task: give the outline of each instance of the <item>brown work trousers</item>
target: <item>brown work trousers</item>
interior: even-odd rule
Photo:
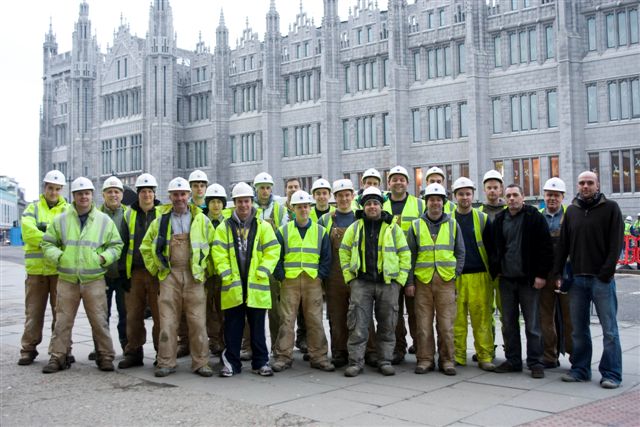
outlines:
[[[221,308],[221,277],[216,275],[206,280],[205,284],[206,304],[206,326],[208,338],[209,349],[213,352],[224,350],[224,336],[223,323],[224,317]]]
[[[157,353],[158,348],[159,324],[158,303],[159,283],[157,277],[152,276],[145,268],[137,268],[132,270],[131,287],[129,291],[125,293],[125,304],[127,320],[126,324],[127,336],[127,344],[124,351],[125,355],[141,355],[143,346],[147,338],[144,315],[147,304],[150,308],[153,322],[152,332],[152,336],[154,347]]]
[[[431,282],[427,284],[423,283],[416,278],[415,300],[415,309],[417,330],[416,331],[416,357],[418,366],[435,366],[435,352],[436,348],[434,334],[433,322],[435,316],[438,346],[439,364],[440,369],[454,366],[454,355],[455,351],[453,327],[456,315],[456,293],[455,280],[444,281],[436,271],[433,275]]]
[[[559,301],[559,305],[561,312],[563,325],[564,347],[566,353],[571,354],[572,350],[572,325],[570,315],[569,295],[555,293],[555,279],[548,278],[545,286],[540,290],[539,297],[540,320],[543,343],[543,362],[547,364],[552,364],[558,361],[559,354],[558,349],[558,337],[555,319],[556,311],[556,301]]]
[[[69,282],[59,279],[57,285],[56,318],[56,322],[49,348],[49,354],[54,358],[61,361],[66,357],[71,344],[72,330],[81,299],[90,324],[98,360],[113,361],[115,353],[109,329],[107,309],[106,286],[104,279],[100,279],[82,284]]]
[[[311,364],[327,362],[328,345],[323,324],[323,296],[321,278],[313,279],[303,271],[296,279],[284,279],[280,292],[280,307],[281,321],[274,354],[276,359],[290,363],[293,359],[293,350],[295,338],[295,325],[299,307],[302,305],[303,314],[306,322],[308,347]]]
[[[36,347],[42,342],[42,337],[47,301],[50,303],[52,317],[51,330],[54,330],[56,319],[56,311],[55,313],[57,292],[56,288],[58,277],[57,275],[27,275],[25,282],[25,320],[24,331],[21,340],[21,356],[26,356],[36,351]]]
[[[191,271],[191,246],[189,233],[172,235],[170,246],[170,259],[171,271],[167,277],[160,282],[160,293],[158,299],[160,326],[158,358],[158,368],[174,368],[176,364],[178,324],[183,311],[186,316],[189,332],[189,341],[192,360],[191,370],[195,371],[208,364],[208,350],[206,329],[205,298],[204,284],[196,281]]]
[[[345,282],[340,263],[339,250],[346,228],[340,227],[332,227],[330,233],[330,238],[332,249],[332,263],[329,277],[325,282],[325,286],[327,313],[330,327],[331,347],[331,354],[332,358],[343,358],[348,361],[348,353],[347,344],[349,333],[347,322],[347,315],[349,307],[350,288]]]

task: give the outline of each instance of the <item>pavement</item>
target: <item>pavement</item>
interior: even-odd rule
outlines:
[[[111,373],[101,373],[87,357],[93,346],[88,320],[81,305],[73,331],[73,353],[78,361],[70,369],[53,375],[42,375],[41,370],[48,360],[46,352],[51,330],[46,326],[39,356],[32,366],[18,367],[19,344],[24,322],[24,270],[20,248],[1,247],[0,253],[0,424],[4,426],[25,425],[241,425],[342,425],[391,426],[400,425],[503,426],[523,425],[536,426],[638,426],[640,421],[640,323],[638,317],[640,294],[640,277],[623,273],[616,276],[620,304],[619,325],[623,356],[623,385],[614,391],[599,388],[598,364],[602,349],[602,334],[596,317],[592,317],[592,335],[594,340],[593,381],[586,383],[562,383],[559,377],[569,369],[568,359],[562,356],[560,368],[547,370],[545,379],[533,379],[526,373],[498,374],[481,371],[471,359],[470,349],[467,366],[457,368],[459,375],[451,377],[435,372],[424,375],[414,375],[415,357],[408,354],[406,361],[396,368],[396,376],[384,377],[368,366],[356,379],[343,377],[343,368],[331,374],[312,369],[297,350],[293,367],[270,378],[264,378],[251,373],[248,363],[242,374],[229,378],[202,378],[190,372],[190,357],[180,358],[177,372],[165,378],[154,378],[152,365],[154,353],[151,343],[145,346],[145,366]],[[111,318],[111,337],[117,337],[115,318]],[[504,356],[499,349],[496,362],[500,363]],[[44,325],[51,325],[49,312]],[[472,349],[471,336],[468,348]]]

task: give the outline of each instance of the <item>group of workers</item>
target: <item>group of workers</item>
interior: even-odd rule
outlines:
[[[170,203],[162,205],[157,198],[157,180],[146,172],[136,179],[137,200],[128,208],[122,204],[124,186],[116,176],[107,178],[102,187],[104,205],[95,207],[93,181],[80,176],[71,183],[72,204],[60,195],[66,179],[57,169],[45,174],[43,195],[25,210],[22,220],[26,269],[26,318],[19,365],[30,365],[38,354],[48,299],[53,313],[50,359],[43,372],[52,374],[73,364],[71,331],[81,299],[90,322],[95,348],[90,355],[101,371],[114,371],[115,352],[108,326],[114,294],[118,313],[118,336],[124,355],[117,368],[125,369],[144,365],[145,311],[149,307],[153,323],[152,338],[156,353],[154,374],[160,378],[175,372],[178,358],[190,354],[192,371],[206,378],[213,375],[209,354],[221,357],[220,377],[239,375],[243,360],[250,360],[252,372],[265,377],[292,367],[294,346],[300,348],[311,367],[328,372],[345,366],[344,376],[358,376],[366,363],[388,377],[410,352],[416,355],[415,374],[424,374],[437,369],[446,375],[456,375],[456,367],[468,363],[467,334],[470,319],[475,353],[472,357],[480,369],[499,373],[523,371],[519,317],[523,316],[527,345],[524,363],[533,378],[543,378],[545,368],[559,367],[559,353],[570,353],[571,370],[561,378],[568,383],[591,380],[590,303],[595,303],[603,330],[604,349],[599,368],[604,388],[617,388],[622,380],[621,352],[616,320],[615,267],[622,243],[623,223],[619,207],[600,193],[597,175],[587,170],[578,176],[577,195],[567,207],[563,202],[567,190],[561,178],[551,178],[543,185],[545,208],[539,209],[527,204],[519,184],[504,185],[502,174],[490,169],[483,177],[484,203],[475,209],[476,185],[467,177],[459,177],[452,185],[454,203],[445,188],[445,174],[438,166],[428,169],[423,199],[409,193],[409,172],[399,165],[388,172],[387,192],[382,192],[382,176],[375,168],[365,171],[358,191],[350,179],[314,181],[310,194],[300,189],[298,178],[286,180],[286,200],[280,203],[272,193],[274,181],[266,171],[256,175],[252,186],[240,181],[231,191],[232,208],[228,208],[225,187],[209,182],[205,173],[196,169],[187,180],[179,176],[170,181],[167,189]],[[499,308],[506,361],[496,366],[494,313]],[[329,341],[322,323],[325,299]],[[268,348],[265,332],[267,313],[271,340]],[[413,345],[407,346],[407,324]]]

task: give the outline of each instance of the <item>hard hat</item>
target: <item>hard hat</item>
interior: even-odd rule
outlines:
[[[319,189],[327,189],[331,192],[332,188],[330,184],[326,179],[321,178],[313,182],[311,193],[313,195],[315,191]]]
[[[544,185],[543,190],[548,191],[556,191],[564,193],[566,192],[566,186],[564,182],[564,181],[559,178],[555,177],[553,177],[546,181]]]
[[[49,183],[64,186],[66,181],[65,177],[63,173],[59,171],[54,169],[46,173],[43,180],[44,183]]]
[[[302,190],[297,190],[291,197],[290,205],[294,206],[300,204],[312,204],[314,201],[312,197],[306,192]]]
[[[409,175],[407,171],[404,167],[398,165],[390,169],[389,174],[388,172],[388,176],[390,179],[392,175],[399,174],[404,175],[406,178],[408,182],[410,178]]]
[[[456,190],[463,188],[470,188],[475,191],[475,186],[473,182],[473,181],[466,177],[460,177],[454,181],[453,186],[453,192],[455,193]]]
[[[190,186],[188,181],[181,177],[176,177],[169,182],[168,188],[168,192],[177,191],[186,191],[191,192]]]
[[[208,185],[208,178],[207,176],[203,171],[199,170],[194,170],[189,176],[188,182],[190,183],[195,182],[206,182]]]
[[[116,188],[122,191],[124,191],[123,185],[121,180],[115,176],[111,176],[105,180],[102,187],[102,191],[104,191],[110,188]]]
[[[218,198],[222,198],[226,199],[227,197],[226,192],[223,186],[219,184],[215,183],[208,186],[208,187],[205,194],[205,198],[212,197]]]
[[[500,181],[498,182],[503,183],[503,178],[501,173],[496,170],[493,169],[488,171],[484,174],[483,180],[483,184],[488,180],[494,179]]]
[[[364,206],[367,201],[371,199],[377,200],[381,205],[384,201],[384,197],[383,199],[382,193],[378,187],[370,186],[363,191],[360,201],[360,205]]]
[[[427,186],[425,190],[424,196],[425,200],[430,196],[435,195],[440,196],[444,199],[447,197],[445,188],[440,184],[438,183],[432,183]]]
[[[71,191],[72,193],[78,191],[85,190],[89,190],[94,191],[95,189],[93,184],[92,181],[85,177],[78,177],[72,182],[71,187]]]
[[[362,179],[363,183],[368,177],[374,177],[381,181],[381,175],[379,171],[374,168],[370,168],[363,172]]]
[[[158,184],[155,178],[155,177],[148,173],[143,173],[136,179],[135,186],[137,189],[147,187],[153,188],[157,188]]]
[[[273,179],[271,175],[265,172],[262,172],[258,174],[254,177],[253,185],[256,189],[258,185],[263,184],[274,185],[274,183]]]
[[[428,180],[428,177],[433,174],[439,174],[444,180],[445,178],[445,174],[441,168],[434,166],[430,168],[429,168],[426,173],[425,180]]]
[[[631,216],[627,216],[625,219],[625,221],[629,222],[633,221],[633,218]]]
[[[243,182],[239,182],[233,187],[232,192],[232,199],[234,199],[242,197],[248,197],[252,198],[254,197],[254,193],[252,188],[247,183]]]
[[[352,181],[349,179],[339,179],[335,181],[334,180],[332,191],[333,195],[334,194],[340,191],[347,190],[355,191],[354,188]]]

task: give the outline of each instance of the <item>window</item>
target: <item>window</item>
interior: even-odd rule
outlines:
[[[631,81],[631,96],[632,118],[636,118],[640,117],[640,79],[636,78]]]
[[[142,135],[138,134],[131,137],[131,146],[130,169],[134,171],[142,170]]]
[[[559,156],[555,155],[549,157],[549,177],[559,177],[560,175]]]
[[[316,140],[317,146],[316,153],[321,153],[321,125],[322,124],[318,123],[316,125]]]
[[[452,137],[451,132],[451,108],[448,104],[443,106],[431,107],[428,109],[429,125],[429,140],[449,139]]]
[[[451,47],[448,46],[432,49],[427,50],[428,61],[428,68],[427,77],[430,78],[441,77],[451,75],[452,68]]]
[[[356,41],[358,45],[362,44],[362,29],[357,29],[356,32]]]
[[[512,12],[513,10],[517,10],[518,0],[511,0],[511,8]]]
[[[600,155],[596,152],[597,153],[590,153],[588,154],[589,162],[589,170],[599,176],[599,170],[600,172],[599,163],[599,159]]]
[[[414,71],[414,80],[419,82],[420,78],[420,53],[419,51],[415,51],[414,53],[413,51]]]
[[[116,172],[126,172],[126,151],[127,141],[125,136],[120,138],[116,138]]]
[[[494,60],[494,63],[495,67],[500,67],[502,66],[501,49],[501,38],[498,34],[498,36],[493,37]]]
[[[124,58],[124,77],[126,78],[128,75],[128,59],[126,58]]]
[[[534,63],[537,59],[537,31],[534,29],[532,29],[528,31],[529,38],[528,43],[529,41],[529,61]]]
[[[509,36],[510,59],[510,64],[513,65],[518,63],[519,62],[518,53],[518,43],[517,34],[515,33],[510,33]]]
[[[618,87],[617,82],[609,82],[608,85],[608,90],[609,112],[609,120],[618,120],[619,118],[618,110],[619,108]]]
[[[527,33],[523,31],[519,33],[520,63],[524,63],[528,62],[527,41]]]
[[[597,88],[596,84],[588,84],[587,87],[587,101],[588,119],[588,123],[593,123],[598,122],[597,94]]]
[[[112,170],[112,140],[102,140],[102,153],[101,151],[102,158],[102,174],[105,175],[111,174]]]
[[[639,170],[638,166],[634,164],[634,170],[631,169],[631,150],[618,150],[610,152],[611,160],[611,171],[612,193],[621,193],[639,191],[640,189],[637,185],[639,180],[637,173]],[[640,160],[640,150],[633,150],[634,157],[634,161]],[[636,189],[632,188],[632,178]]]
[[[615,47],[616,43],[615,17],[613,13],[611,13],[606,15],[606,24],[607,44],[607,48]]]
[[[540,196],[540,163],[539,158],[527,158],[523,159],[512,159],[513,173],[513,182],[522,186],[523,190],[524,196]]]
[[[415,109],[413,110],[412,111],[412,128],[413,142],[420,142],[421,140],[421,132],[420,113],[419,109]]]
[[[492,100],[493,130],[493,134],[498,134],[502,132],[502,125],[501,102],[501,98],[493,98]]]
[[[588,49],[589,51],[593,51],[597,50],[596,37],[596,21],[595,17],[590,17],[587,19],[588,41]]]
[[[373,41],[373,30],[371,26],[370,26],[368,27],[367,28],[367,41],[368,43]]]
[[[208,144],[206,140],[198,141],[192,143],[194,150],[194,167],[204,167],[208,166]]]
[[[465,48],[465,44],[460,42],[457,46],[458,54],[458,73],[460,74],[465,73],[466,67]]]
[[[434,14],[432,10],[429,10],[427,16],[427,28],[430,29],[434,28],[433,22],[434,16]]]
[[[343,143],[343,149],[345,150],[349,150],[349,120],[347,119],[343,119],[342,123]]]
[[[289,144],[288,137],[288,128],[283,128],[282,131],[282,135],[283,153],[283,157],[288,157],[288,142]]]
[[[447,45],[444,49],[445,69],[444,71],[446,76],[450,76],[451,74],[452,69],[451,62],[451,47]]]
[[[466,137],[468,136],[468,132],[467,121],[468,120],[467,103],[465,102],[460,104],[459,105],[459,121],[460,137]]]
[[[350,72],[350,67],[347,65],[344,66],[345,81],[345,85],[344,90],[345,88],[345,93],[350,93],[350,75],[349,70]]]
[[[390,126],[389,113],[383,113],[382,116],[383,138],[383,145],[386,146],[390,145]]]
[[[310,42],[306,41],[304,43],[304,57],[308,57],[310,53],[309,50],[309,43]]]
[[[295,45],[296,57],[296,59],[300,59],[301,55],[301,46],[299,43]]]
[[[630,9],[629,12],[629,26],[630,30],[629,37],[631,44],[636,44],[639,42],[639,38],[638,13],[637,9]]]
[[[638,77],[631,80],[626,79],[617,81],[609,82],[608,84],[609,120],[616,120],[634,118],[640,117],[640,104],[639,81]]]
[[[436,76],[436,51],[435,49],[432,49],[428,50],[428,77],[429,79],[437,77]]]
[[[440,9],[439,10],[439,27],[442,27],[446,25],[446,17],[444,8]]]
[[[548,59],[554,58],[555,54],[555,40],[553,26],[550,25],[545,27],[545,41],[546,53],[545,57]]]
[[[120,60],[117,60],[117,65],[116,70],[117,70],[116,74],[116,78],[119,79],[121,78],[120,67],[121,69],[120,64],[121,64]]]
[[[547,127],[549,128],[558,127],[557,106],[557,94],[555,89],[547,91]]]
[[[233,136],[231,136],[229,141],[230,143],[231,164],[236,162],[236,156],[235,137]]]
[[[537,117],[537,95],[534,93],[529,94],[515,95],[511,97],[511,111],[512,131],[524,131],[532,129],[537,129],[538,122]]]
[[[627,35],[626,16],[626,12],[622,11],[617,13],[617,19],[618,23],[617,27],[618,45],[621,46],[627,45]]]
[[[385,58],[382,63],[383,69],[383,87],[387,87],[388,86],[389,78],[389,59]]]

